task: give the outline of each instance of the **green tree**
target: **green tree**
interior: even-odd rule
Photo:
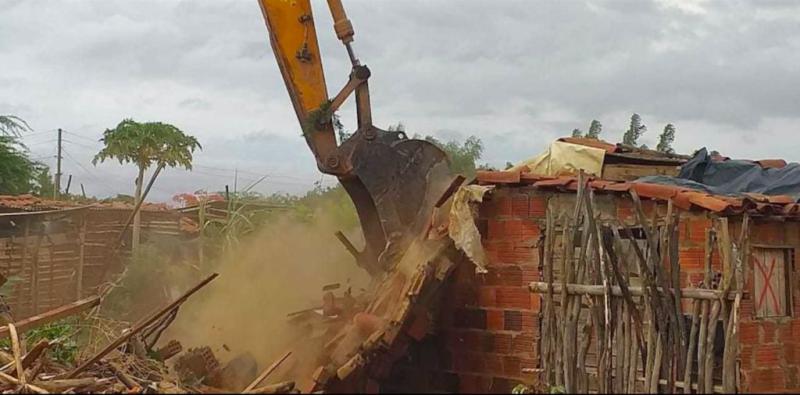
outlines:
[[[482,140],[472,135],[462,142],[455,140],[444,142],[430,135],[422,136],[415,134],[413,139],[423,139],[437,146],[441,149],[446,152],[450,161],[450,168],[454,173],[461,174],[468,178],[474,176],[477,168],[477,162],[481,157],[484,150]],[[396,132],[406,132],[406,127],[401,121],[396,124],[389,126],[386,130]]]
[[[19,194],[31,192],[35,185],[35,181],[37,176],[36,163],[30,160],[24,148],[19,144],[14,136],[4,135],[0,135],[0,193],[7,194]]]
[[[599,121],[595,120],[593,120],[590,125],[588,132],[585,137],[588,138],[595,139],[599,139],[599,136],[602,130],[602,125]]]
[[[101,140],[105,146],[94,157],[93,164],[110,159],[117,159],[120,164],[132,163],[137,166],[138,172],[134,197],[137,205],[143,200],[142,191],[144,177],[146,170],[155,165],[156,169],[149,182],[153,183],[159,172],[166,167],[182,167],[190,171],[194,151],[202,148],[196,138],[186,134],[175,126],[159,122],[151,122],[139,123],[129,119],[124,119],[113,129],[106,129]],[[135,251],[139,246],[140,216],[138,211],[134,218],[133,227],[132,247]]]
[[[476,171],[476,162],[481,158],[483,151],[483,144],[481,140],[474,136],[468,137],[463,143],[453,140],[444,143],[432,136],[425,136],[425,140],[434,144],[446,152],[450,161],[450,168],[454,173],[461,174],[468,178],[474,176]]]
[[[674,149],[672,148],[672,144],[675,139],[675,133],[676,129],[672,123],[666,125],[662,133],[659,137],[659,141],[656,149],[660,152],[669,153],[674,153]]]
[[[34,184],[31,192],[36,195],[46,197],[50,197],[54,196],[55,188],[53,177],[48,166],[38,162],[34,164]]]
[[[647,130],[646,126],[642,122],[641,118],[638,114],[634,113],[631,118],[629,129],[625,131],[622,143],[625,145],[637,147],[638,145],[638,140]]]
[[[583,132],[578,128],[574,128],[576,129],[573,129],[571,137],[575,138],[579,138],[584,137],[583,134]]]
[[[22,119],[16,116],[12,115],[0,115],[0,134],[7,136],[17,137],[21,136],[23,132],[31,130],[30,126]]]

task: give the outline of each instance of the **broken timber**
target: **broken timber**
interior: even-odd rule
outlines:
[[[100,301],[100,297],[94,296],[77,301],[37,315],[28,318],[20,321],[14,324],[17,330],[21,332],[41,326],[84,311],[98,305]],[[0,330],[0,339],[8,337],[9,331],[7,327],[2,327]]]
[[[151,325],[165,315],[174,310],[187,300],[192,295],[212,281],[218,276],[218,273],[214,273],[189,290],[170,304],[152,314],[147,318],[141,321],[130,330],[123,335],[119,337],[84,363],[75,369],[65,377],[69,379],[74,378],[80,373],[100,360],[109,353],[124,343],[133,336]]]
[[[271,365],[243,390],[243,393],[248,393],[252,391],[274,371],[292,354],[292,351],[287,351],[281,358],[276,361]]]

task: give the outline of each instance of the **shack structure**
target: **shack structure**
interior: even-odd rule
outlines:
[[[120,235],[133,208],[129,205],[114,205],[110,204],[82,205],[66,202],[44,200],[27,195],[0,197],[0,273],[5,290],[4,301],[12,319],[18,321],[96,294],[105,285],[123,268],[124,258],[129,255],[129,231],[122,239]],[[142,210],[142,233],[144,239],[171,237],[184,239],[193,236],[192,226],[183,219],[181,214],[158,206],[145,205]]]
[[[537,383],[545,388],[561,385],[567,392],[588,391],[627,393],[650,392],[797,392],[800,388],[800,291],[795,263],[800,245],[800,204],[791,196],[748,193],[737,196],[717,195],[685,187],[647,182],[612,181],[586,175],[545,177],[520,171],[479,172],[476,183],[493,187],[480,205],[477,222],[489,263],[486,274],[477,274],[468,259],[459,263],[443,298],[444,306],[437,339],[430,342],[440,365],[432,370],[450,376],[444,381],[466,392],[508,392],[518,383]],[[647,175],[647,162],[641,162],[635,172],[640,176]],[[779,161],[766,161],[766,168],[781,168]]]

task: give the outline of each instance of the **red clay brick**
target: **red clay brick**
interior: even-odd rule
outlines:
[[[530,217],[541,218],[545,217],[547,208],[547,199],[543,196],[531,196],[529,200],[530,204],[529,205],[530,209],[529,213]]]
[[[755,365],[761,368],[765,367],[780,366],[781,362],[782,345],[762,345],[757,345],[754,349],[755,359]]]
[[[538,317],[536,313],[528,312],[524,312],[522,315],[522,331],[526,333],[538,333],[539,327]]]
[[[523,285],[526,285],[531,282],[540,280],[540,275],[538,267],[535,265],[523,265],[520,266],[522,273],[522,277]],[[537,255],[539,254],[534,254]]]
[[[454,326],[458,328],[483,329],[486,329],[486,310],[474,309],[458,309],[454,311]]]
[[[704,266],[704,259],[705,253],[702,248],[682,248],[679,252],[679,261],[682,268],[686,268],[687,270],[696,269],[702,269]]]
[[[749,391],[754,392],[779,391],[785,388],[786,384],[784,371],[780,368],[768,368],[766,369],[760,369],[750,372],[750,386]]]
[[[530,310],[535,311],[540,311],[541,305],[542,296],[538,294],[531,293],[530,296]]]
[[[486,236],[487,240],[491,241],[504,239],[506,235],[505,228],[505,221],[500,220],[495,218],[490,218],[487,223],[488,225],[488,233]]]
[[[496,333],[486,332],[483,336],[483,352],[499,354],[508,354],[511,352],[513,339],[511,335],[507,333]]]
[[[794,365],[800,365],[800,342],[794,341],[783,343],[783,347],[784,357],[787,364]]]
[[[777,325],[775,322],[768,320],[761,320],[760,323],[762,334],[761,343],[774,343],[776,340]]]
[[[478,288],[478,306],[483,307],[495,307],[497,304],[495,289],[494,287],[487,287],[483,286]]]
[[[683,222],[687,225],[688,233],[687,237],[685,240],[693,242],[701,246],[705,244],[705,235],[706,229],[710,229],[712,227],[712,223],[710,219],[700,218],[693,218]]]
[[[503,364],[503,360],[502,356],[496,355],[483,355],[485,362],[485,367],[484,371],[487,373],[497,375],[503,375],[504,371]]]
[[[524,194],[515,194],[511,196],[512,208],[512,216],[523,218],[527,217],[529,214],[529,199],[528,195]]]
[[[777,343],[785,343],[790,342],[795,340],[792,334],[792,327],[790,322],[786,322],[778,325],[777,332]]]
[[[510,310],[506,310],[504,313],[504,329],[510,331],[521,331],[523,328],[523,312]]]
[[[505,321],[504,318],[504,314],[502,310],[487,310],[487,329],[493,331],[500,330],[504,330],[504,325]]]
[[[513,243],[509,243],[505,244],[498,245],[498,264],[528,264],[533,263],[536,250],[532,248],[518,246]]]
[[[466,330],[450,330],[445,332],[444,333],[446,347],[454,353],[458,353],[468,351],[480,351],[482,348],[482,341],[481,332]]]
[[[535,340],[533,335],[525,334],[518,334],[513,339],[513,343],[512,352],[517,353],[524,353],[526,354],[535,352]]]
[[[739,356],[741,361],[741,365],[742,369],[747,370],[752,369],[754,365],[753,364],[753,350],[754,348],[753,343],[743,343],[740,338],[740,343],[741,347]]]
[[[521,363],[520,358],[511,356],[505,356],[504,359],[504,371],[505,375],[512,377],[519,377],[522,375],[521,368]]]
[[[515,308],[528,310],[531,308],[530,293],[526,287],[498,287],[496,290],[496,301],[497,307],[506,308]]]
[[[739,327],[739,339],[742,344],[755,344],[759,342],[759,326],[757,322],[749,321],[747,322],[740,322]]]

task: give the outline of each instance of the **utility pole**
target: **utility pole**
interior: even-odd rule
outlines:
[[[61,169],[62,153],[62,130],[60,127],[58,130],[57,162],[57,170],[55,174],[54,191],[54,199],[58,199],[60,195],[61,179],[62,173]]]

